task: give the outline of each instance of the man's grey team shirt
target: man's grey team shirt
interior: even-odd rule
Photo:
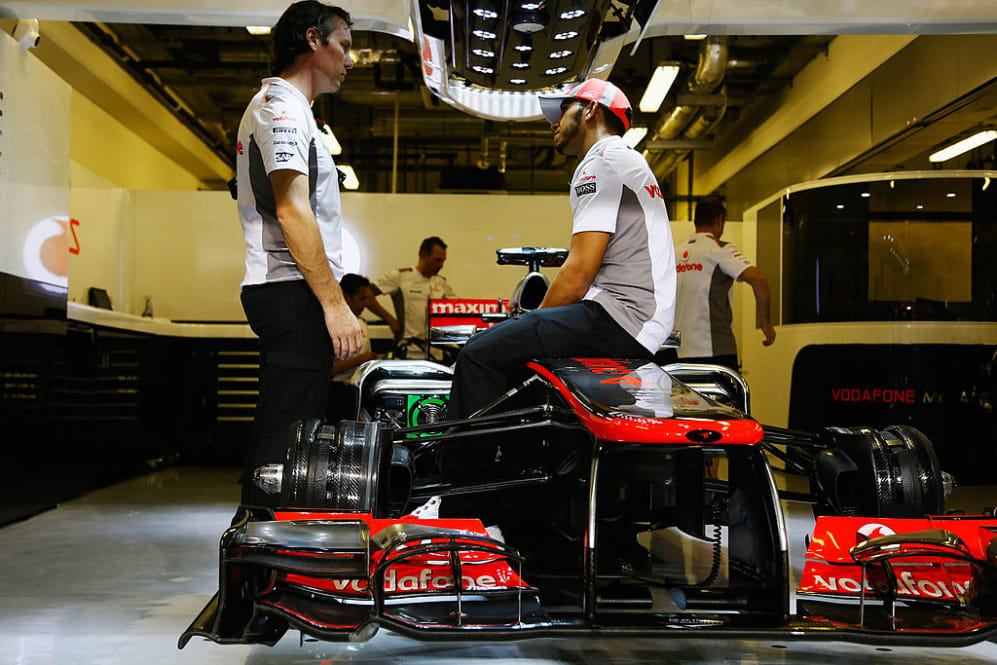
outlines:
[[[573,234],[590,231],[607,232],[611,234],[600,268],[584,299],[598,302],[617,323],[651,353],[656,352],[672,330],[675,310],[675,257],[670,227],[664,202],[658,183],[643,157],[624,142],[621,137],[613,135],[597,141],[578,164],[571,182],[570,199],[573,216]]]
[[[276,214],[275,199],[269,176],[272,171],[286,168],[308,176],[310,206],[316,218],[330,267],[337,281],[342,277],[341,205],[337,170],[330,154],[324,147],[307,98],[296,88],[279,77],[263,79],[261,90],[253,97],[239,125],[237,151],[238,209],[247,247],[245,276],[240,286],[304,279],[287,248]]]
[[[732,328],[732,287],[734,282],[751,264],[733,244],[721,242],[708,233],[695,233],[676,249],[678,278],[678,291],[676,327],[682,334],[682,343],[678,350],[679,358],[736,355],[736,344]]]

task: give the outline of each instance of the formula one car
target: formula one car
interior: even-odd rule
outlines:
[[[939,468],[930,440],[909,426],[830,428],[812,434],[763,426],[750,418],[749,390],[740,376],[724,367],[674,364],[663,367],[641,359],[536,359],[523,368],[523,382],[467,420],[445,420],[452,369],[430,361],[396,360],[368,363],[360,376],[357,419],[332,425],[310,420],[293,426],[286,463],[259,468],[256,482],[280,497],[280,509],[243,506],[221,539],[219,590],[180,638],[181,649],[195,635],[221,643],[275,644],[289,627],[324,640],[367,640],[381,627],[420,639],[504,639],[577,634],[855,641],[876,644],[960,646],[997,636],[997,518],[941,516],[948,479]],[[780,499],[809,501],[818,516],[791,614],[787,528]],[[441,503],[476,501],[496,524],[484,524],[476,513],[439,519],[431,509]],[[807,478],[810,492],[777,490],[772,467]],[[552,254],[522,247],[499,258],[526,263]],[[439,336],[451,342],[470,332],[447,330]],[[517,296],[512,313],[530,305]],[[533,269],[528,280],[546,279]]]

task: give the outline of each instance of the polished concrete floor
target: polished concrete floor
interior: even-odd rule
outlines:
[[[890,649],[839,643],[776,643],[760,641],[674,640],[537,639],[514,643],[424,643],[382,632],[369,642],[355,645],[304,641],[291,631],[274,648],[223,646],[195,638],[182,652],[176,649],[177,638],[217,588],[217,540],[229,521],[239,494],[235,469],[173,468],[100,490],[19,523],[0,528],[0,665],[130,665],[243,663],[255,665],[362,663],[473,663],[501,661],[522,665],[629,663],[729,663],[823,665],[830,662],[875,665],[891,663],[997,665],[997,644],[987,643],[959,649]],[[790,514],[794,567],[802,557],[802,535],[809,527],[806,509]],[[976,488],[966,488],[961,497],[972,509]]]

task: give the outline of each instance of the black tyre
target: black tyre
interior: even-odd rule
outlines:
[[[884,433],[891,435],[901,442],[912,452],[918,463],[917,479],[923,495],[923,512],[935,515],[940,515],[944,513],[944,491],[941,471],[937,456],[932,443],[928,437],[914,427],[903,425],[895,425],[885,428]]]
[[[821,439],[831,451],[835,451],[854,463],[854,467],[839,477],[832,487],[822,488],[834,494],[822,503],[837,512],[872,517],[919,518],[927,514],[942,514],[944,497],[941,475],[931,441],[916,429],[905,426],[892,426],[880,431],[865,427],[849,428],[827,428],[821,432]]]
[[[391,433],[375,423],[364,423],[353,421],[342,421],[337,427],[323,426],[318,419],[297,422],[292,428],[283,477],[281,502],[283,506],[351,512],[370,512],[375,517],[385,517],[388,505],[388,480],[390,469]]]

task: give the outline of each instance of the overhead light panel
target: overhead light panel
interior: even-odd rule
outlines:
[[[624,134],[622,138],[624,142],[631,147],[634,148],[643,140],[649,130],[645,127],[631,126]]]
[[[683,36],[685,40],[703,40],[707,38],[707,34],[688,34]]]
[[[246,26],[246,31],[252,35],[269,35],[271,32],[271,26]]]
[[[342,148],[336,137],[328,124],[323,124],[321,128],[321,137],[324,144],[329,151],[331,155],[340,155],[342,152]]]
[[[359,186],[359,181],[354,170],[351,166],[343,164],[338,164],[336,167],[346,175],[342,182],[343,188],[349,190],[356,190]]]
[[[985,130],[971,136],[934,153],[929,156],[929,161],[934,163],[947,161],[962,154],[996,139],[997,139],[997,130]]]
[[[680,70],[679,64],[662,64],[656,68],[646,89],[639,103],[640,112],[651,113],[658,111],[665,97],[674,83]]]

